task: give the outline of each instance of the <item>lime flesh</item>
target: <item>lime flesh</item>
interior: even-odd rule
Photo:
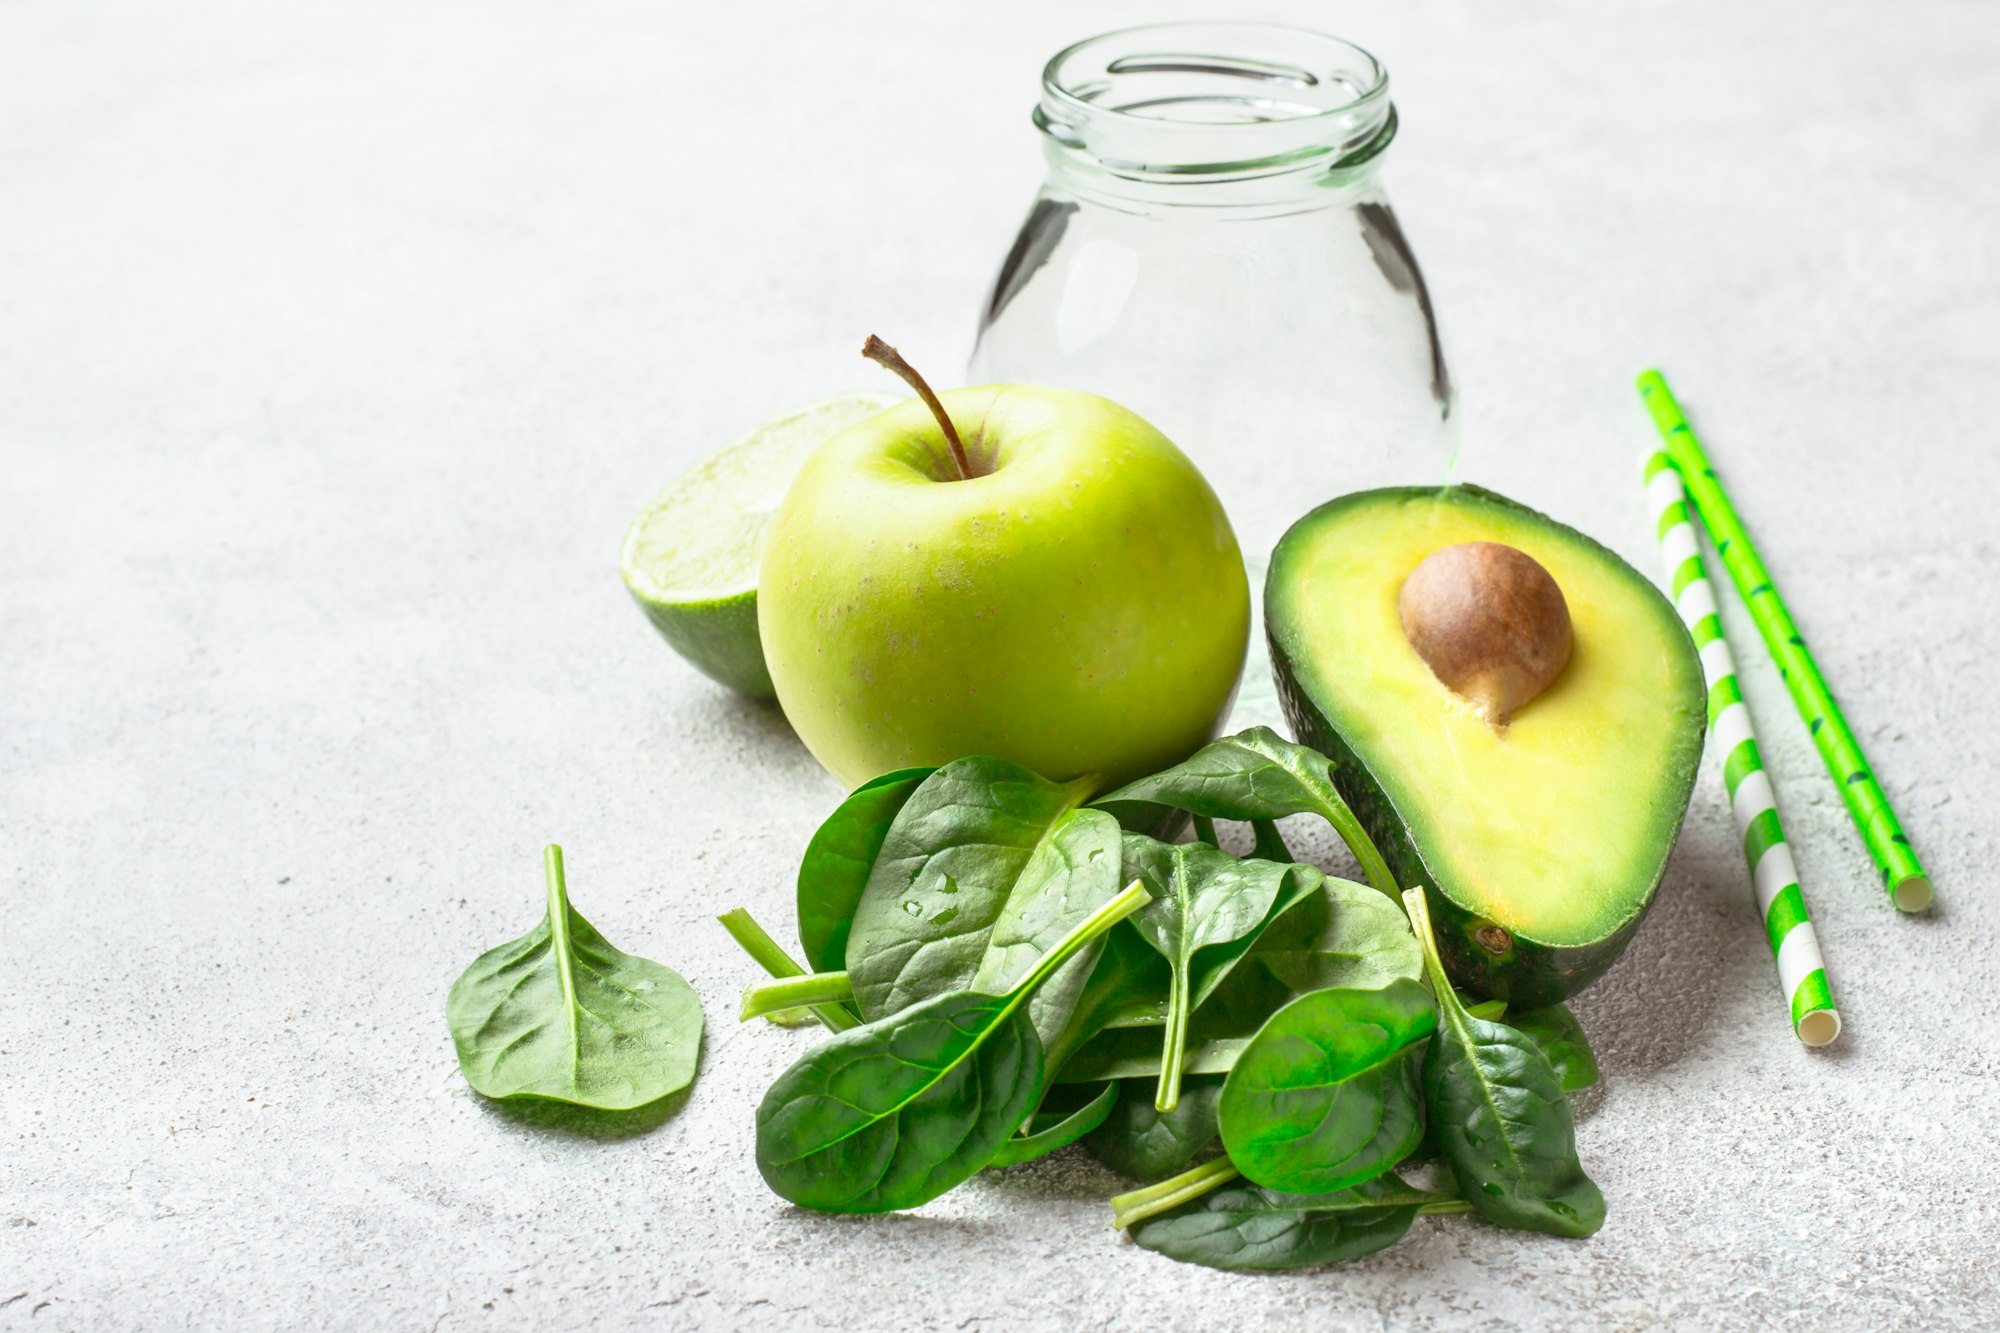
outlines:
[[[626,586],[659,633],[684,659],[717,682],[754,697],[775,697],[757,629],[756,584],[766,529],[805,459],[826,439],[902,400],[892,392],[856,391],[825,399],[770,420],[712,454],[676,480],[640,513],[625,534],[620,569]]]

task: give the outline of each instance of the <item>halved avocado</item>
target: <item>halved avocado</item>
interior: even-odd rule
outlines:
[[[1565,525],[1481,488],[1457,487],[1372,490],[1333,500],[1293,524],[1272,555],[1265,591],[1266,618],[1279,695],[1298,740],[1330,756],[1336,785],[1363,822],[1401,883],[1426,887],[1447,968],[1469,990],[1525,1008],[1561,1001],[1595,980],[1619,957],[1650,904],[1687,807],[1705,735],[1706,697],[1699,657],[1673,606],[1647,579],[1610,551]],[[1498,728],[1438,680],[1404,635],[1397,599],[1406,577],[1432,552],[1470,540],[1503,543],[1528,554],[1552,575],[1568,606],[1573,637],[1569,661],[1550,686]]]

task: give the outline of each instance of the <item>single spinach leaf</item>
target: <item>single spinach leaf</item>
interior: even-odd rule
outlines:
[[[1018,1134],[1006,1140],[987,1165],[991,1167],[1005,1167],[1034,1160],[1078,1141],[1099,1128],[1119,1100],[1121,1085],[1108,1082],[1096,1096],[1080,1108],[1066,1112],[1034,1114]]]
[[[1328,821],[1357,858],[1370,885],[1394,899],[1399,891],[1382,856],[1332,782],[1332,761],[1315,750],[1285,740],[1267,727],[1253,727],[1234,736],[1217,739],[1177,766],[1109,793],[1095,802],[1129,821],[1136,818],[1126,807],[1146,804],[1168,806],[1212,819],[1269,820],[1300,813],[1315,813]]]
[[[1129,832],[1123,836],[1125,876],[1141,879],[1154,901],[1132,918],[1135,930],[1167,960],[1171,978],[1165,1020],[1156,1108],[1171,1111],[1177,1101],[1189,1020],[1205,994],[1196,987],[1196,955],[1205,950],[1213,952],[1202,977],[1203,990],[1211,992],[1270,917],[1288,886],[1298,895],[1316,888],[1321,875],[1312,868],[1252,860],[1241,861],[1205,843],[1167,844]]]
[[[1399,977],[1378,990],[1331,988],[1305,994],[1271,1015],[1239,1057],[1226,1080],[1220,1101],[1220,1126],[1226,1153],[1245,1177],[1270,1189],[1300,1193],[1320,1193],[1345,1188],[1384,1174],[1416,1147],[1424,1132],[1415,1058],[1419,1044],[1436,1029],[1436,1011],[1421,983]]]
[[[561,847],[546,848],[547,905],[543,921],[527,934],[480,955],[450,988],[445,1009],[462,1072],[475,1091],[493,1099],[540,1098],[605,1110],[632,1110],[688,1087],[695,1073],[704,1022],[699,999],[683,978],[669,967],[617,950],[568,903]]]
[[[1087,795],[1089,781],[1055,784],[1016,764],[978,756],[949,763],[921,783],[894,818],[857,905],[844,962],[853,978],[858,1009],[866,1020],[879,1019],[925,999],[964,988],[982,962],[993,929],[1036,851]],[[1116,866],[1089,868],[1120,884]]]
[[[807,960],[815,971],[831,971],[845,968],[846,945],[856,909],[895,817],[934,768],[906,768],[884,774],[857,788],[827,817],[808,844],[797,875],[796,896],[800,941]]]
[[[968,983],[970,989],[1001,994],[1021,978],[1067,932],[1115,895],[1121,883],[1120,830],[1114,818],[1101,811],[1078,809],[1065,814],[1031,855],[987,934],[985,949]],[[1061,1033],[1083,992],[1104,946],[1101,939],[1081,950],[1036,992],[1029,1005],[1030,1016],[1046,1047]]]
[[[1013,998],[954,991],[832,1039],[794,1065],[771,1086],[758,1109],[756,1161],[771,1190],[794,1204],[829,1212],[877,1212],[918,1206],[953,1188],[987,1164],[1030,1113],[1040,1089],[1041,1057],[1038,1039]]]
[[[1072,931],[1005,995],[950,991],[838,1036],[796,1062],[769,1088],[756,1114],[756,1161],[773,1192],[798,1205],[834,1212],[874,1212],[918,1206],[952,1188],[989,1163],[1028,1116],[1043,1092],[1043,1050],[1025,1007],[1031,994],[1077,952],[1149,899],[1136,882]]]
[[[1412,1159],[1436,1163],[1439,1170],[1449,1176],[1449,1168],[1443,1165],[1438,1126],[1434,1120],[1426,1116],[1424,1137],[1418,1148],[1412,1155]],[[1507,1009],[1506,1001],[1496,1000],[1469,1002],[1464,994],[1458,994],[1458,999],[1471,1017],[1499,1023],[1504,1017]]]
[[[1589,1089],[1599,1081],[1599,1068],[1587,1037],[1578,1021],[1565,1005],[1559,1004],[1539,1009],[1517,1013],[1509,1020],[1509,1024],[1533,1039],[1550,1061],[1565,1093]]]
[[[1085,1146],[1108,1168],[1144,1181],[1164,1178],[1183,1170],[1219,1142],[1217,1110],[1222,1084],[1221,1076],[1193,1076],[1184,1081],[1179,1102],[1172,1111],[1162,1112],[1155,1108],[1147,1080],[1130,1080],[1122,1085],[1126,1090],[1101,1124],[1084,1139]]]
[[[1555,1069],[1534,1039],[1508,1025],[1472,1018],[1454,992],[1436,951],[1423,889],[1414,888],[1404,898],[1421,944],[1442,1019],[1423,1062],[1423,1087],[1438,1146],[1474,1210],[1497,1225],[1573,1237],[1589,1236],[1602,1226],[1605,1200],[1578,1161],[1571,1113]]]
[[[1216,1189],[1172,1211],[1134,1224],[1129,1232],[1135,1244],[1180,1261],[1226,1270],[1283,1271],[1349,1260],[1387,1248],[1403,1237],[1420,1211],[1444,1211],[1450,1200],[1415,1189],[1391,1174],[1331,1193],[1284,1193],[1253,1185],[1235,1184]]]

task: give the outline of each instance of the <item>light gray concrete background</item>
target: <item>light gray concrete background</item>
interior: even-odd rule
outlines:
[[[909,1216],[835,1220],[789,1210],[763,1189],[750,1159],[754,1100],[811,1036],[731,1019],[749,970],[712,918],[737,903],[784,929],[794,857],[837,793],[772,710],[730,698],[680,666],[626,601],[613,564],[635,507],[704,451],[775,410],[870,378],[853,347],[872,328],[948,374],[1041,169],[1028,115],[1040,60],[1077,35],[1202,6],[1028,2],[958,5],[15,3],[0,8],[0,1316],[6,1328],[1950,1328],[2000,1325],[2000,1077],[1993,809],[2000,802],[1993,394],[2000,365],[2000,20],[1978,3],[1265,4],[1258,13],[1340,30],[1390,63],[1405,124],[1385,173],[1437,294],[1465,404],[1468,473],[1574,522],[1652,568],[1635,462],[1651,440],[1629,381],[1650,360],[1675,374],[1939,886],[1929,918],[1890,911],[1761,650],[1741,654],[1848,1026],[1838,1047],[1811,1054],[1790,1036],[1711,765],[1658,905],[1620,968],[1578,1002],[1607,1075],[1579,1130],[1611,1219],[1585,1243],[1429,1219],[1392,1252],[1334,1270],[1258,1279],[1179,1266],[1115,1239],[1104,1201],[1117,1182],[1077,1154],[978,1181]],[[615,941],[682,969],[710,1013],[700,1082],[677,1117],[625,1138],[519,1123],[463,1086],[441,1017],[444,989],[474,954],[533,923],[543,842],[565,842],[578,903]]]

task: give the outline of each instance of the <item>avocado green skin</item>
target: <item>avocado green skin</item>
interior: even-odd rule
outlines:
[[[1495,956],[1475,942],[1474,933],[1487,922],[1441,892],[1415,835],[1374,777],[1300,682],[1292,657],[1276,633],[1283,613],[1274,614],[1272,593],[1285,567],[1284,547],[1337,507],[1369,497],[1393,494],[1414,497],[1452,488],[1408,487],[1350,495],[1316,508],[1292,525],[1271,559],[1265,592],[1269,645],[1277,692],[1296,741],[1319,751],[1331,759],[1334,784],[1378,847],[1399,885],[1423,885],[1435,926],[1440,957],[1458,984],[1481,997],[1506,1001],[1510,1008],[1532,1008],[1562,1002],[1600,978],[1622,955],[1651,904],[1665,869],[1666,858],[1625,921],[1601,939],[1572,947],[1543,944],[1515,931],[1507,954]],[[1477,486],[1454,488],[1479,500],[1526,515],[1565,531],[1626,573],[1637,592],[1666,603],[1658,589],[1612,551],[1538,512]],[[1699,739],[1681,772],[1665,775],[1662,797],[1676,808],[1668,842],[1678,836],[1698,769],[1701,745]],[[1669,603],[1665,608],[1692,658],[1697,650]],[[1697,691],[1702,688],[1699,670],[1692,673]]]

